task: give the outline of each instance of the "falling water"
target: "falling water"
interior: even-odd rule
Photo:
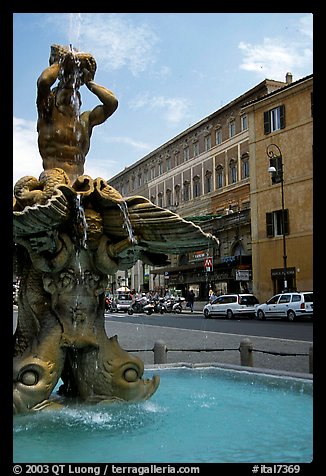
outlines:
[[[77,194],[75,201],[75,211],[73,220],[74,222],[74,236],[77,248],[79,249],[87,249],[87,223],[85,215],[84,209],[81,203],[81,196]]]
[[[68,36],[69,42],[70,44],[74,44],[79,50],[80,44],[80,36],[81,26],[82,14],[80,13],[69,13],[68,16],[69,25],[68,28]]]
[[[132,244],[133,245],[137,244],[137,241],[135,237],[130,219],[128,211],[127,203],[124,201],[119,201],[118,205],[123,215],[124,221],[123,227],[127,230],[128,234],[129,237]]]

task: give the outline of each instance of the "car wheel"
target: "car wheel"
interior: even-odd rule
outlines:
[[[232,310],[228,309],[226,315],[227,319],[233,319],[234,316]]]
[[[257,318],[260,320],[265,320],[266,318],[264,312],[262,310],[258,310],[257,314]]]
[[[210,318],[211,316],[211,315],[208,309],[205,309],[204,312],[204,317],[206,318]]]
[[[296,315],[294,311],[293,310],[289,310],[287,316],[288,320],[292,322],[296,320]]]

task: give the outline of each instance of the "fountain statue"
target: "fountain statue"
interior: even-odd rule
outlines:
[[[218,240],[194,224],[140,196],[123,197],[101,177],[93,179],[84,173],[85,157],[88,151],[93,127],[102,123],[116,110],[119,103],[111,91],[95,83],[96,62],[92,54],[80,52],[71,47],[51,45],[50,64],[40,76],[37,83],[38,144],[44,170],[39,177],[25,176],[18,180],[14,187],[13,225],[20,279],[17,328],[14,334],[13,393],[14,414],[51,408],[61,408],[67,398],[85,402],[137,401],[149,398],[159,387],[159,376],[143,380],[144,366],[142,361],[121,348],[116,336],[108,337],[104,325],[104,301],[108,275],[131,268],[138,260],[154,265],[167,264],[168,253],[177,254],[218,244]],[[97,97],[101,103],[91,111],[80,113],[81,99],[79,88],[84,85]],[[62,383],[55,398],[52,393],[60,378]]]

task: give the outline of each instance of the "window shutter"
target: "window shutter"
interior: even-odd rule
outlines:
[[[269,134],[271,132],[270,117],[269,111],[265,111],[264,114],[264,134]]]
[[[285,107],[286,106],[282,105],[280,107],[280,128],[283,129],[285,128]]]
[[[274,235],[274,228],[273,213],[269,212],[270,213],[266,213],[266,231],[267,237],[273,237]]]

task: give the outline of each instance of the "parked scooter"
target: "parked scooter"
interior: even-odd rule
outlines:
[[[164,308],[164,312],[171,313],[175,313],[179,314],[183,311],[182,302],[185,301],[185,298],[179,297],[181,298],[171,298],[173,297],[166,299],[162,302],[162,304]]]
[[[153,314],[154,310],[154,303],[148,299],[144,296],[143,297],[135,299],[135,300],[132,305],[128,308],[128,314],[131,315],[135,312],[140,313],[144,312],[145,314],[149,315]]]

